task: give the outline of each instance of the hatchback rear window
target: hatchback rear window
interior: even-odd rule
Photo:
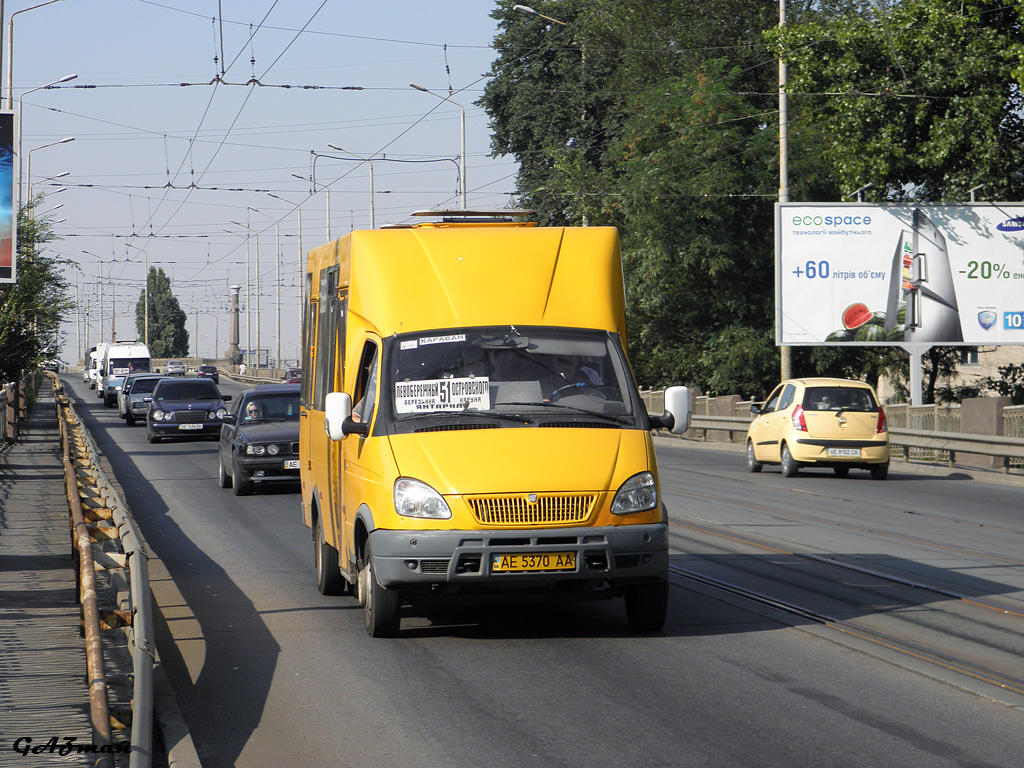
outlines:
[[[872,412],[878,410],[878,405],[869,389],[857,387],[836,387],[808,387],[805,391],[802,406],[805,411],[836,411],[843,410],[859,412]]]

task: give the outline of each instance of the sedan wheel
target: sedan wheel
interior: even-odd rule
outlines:
[[[218,456],[218,477],[219,487],[223,489],[232,488],[232,477],[225,471],[223,460]]]
[[[236,462],[233,462],[232,480],[234,495],[239,496],[244,496],[251,495],[253,491],[253,482],[246,472],[240,468]]]

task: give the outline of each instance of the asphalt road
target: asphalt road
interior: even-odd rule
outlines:
[[[66,377],[83,419],[112,468],[151,547],[163,562],[180,597],[162,605],[167,629],[159,650],[206,768],[281,766],[635,766],[1018,766],[1024,750],[1024,723],[1015,697],[986,695],[985,685],[919,657],[877,646],[814,620],[794,617],[691,577],[693,573],[837,615],[879,632],[897,628],[957,656],[967,648],[984,662],[1024,655],[1014,623],[990,609],[975,623],[959,592],[1015,610],[1023,595],[1021,488],[893,471],[883,483],[855,471],[846,479],[809,471],[787,480],[769,467],[759,476],[746,474],[742,454],[665,443],[658,445],[663,486],[672,519],[673,575],[669,622],[658,636],[635,636],[628,630],[621,601],[552,607],[441,610],[405,619],[398,640],[371,640],[353,599],[322,597],[315,588],[310,537],[300,518],[298,489],[285,488],[239,498],[217,487],[215,442],[147,444],[143,427],[128,428],[74,376]],[[928,583],[925,590],[884,580],[890,572]],[[807,558],[808,554],[860,566],[858,572]],[[947,589],[941,598],[931,591],[935,581]]]

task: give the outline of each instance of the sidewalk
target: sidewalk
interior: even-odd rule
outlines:
[[[80,609],[77,601],[59,431],[51,382],[45,378],[40,386],[39,398],[22,424],[18,442],[0,449],[0,767],[11,766],[91,765],[88,755],[59,756],[57,749],[73,738],[76,745],[90,744],[93,740],[89,711],[84,640],[80,638]],[[23,754],[27,748],[44,746],[54,738],[55,750]]]

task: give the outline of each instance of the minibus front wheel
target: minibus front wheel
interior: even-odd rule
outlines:
[[[636,632],[657,632],[661,630],[666,620],[668,603],[669,583],[666,581],[630,586],[625,593],[625,604],[627,619],[631,629]]]
[[[330,596],[347,594],[349,584],[341,574],[339,568],[339,551],[326,542],[320,518],[318,514],[314,519],[314,557],[318,591],[322,594]]]
[[[386,589],[379,584],[374,573],[373,555],[369,538],[365,544],[363,556],[360,562],[357,581],[358,599],[363,606],[366,631],[372,638],[395,637],[399,632],[401,599],[399,591]]]

